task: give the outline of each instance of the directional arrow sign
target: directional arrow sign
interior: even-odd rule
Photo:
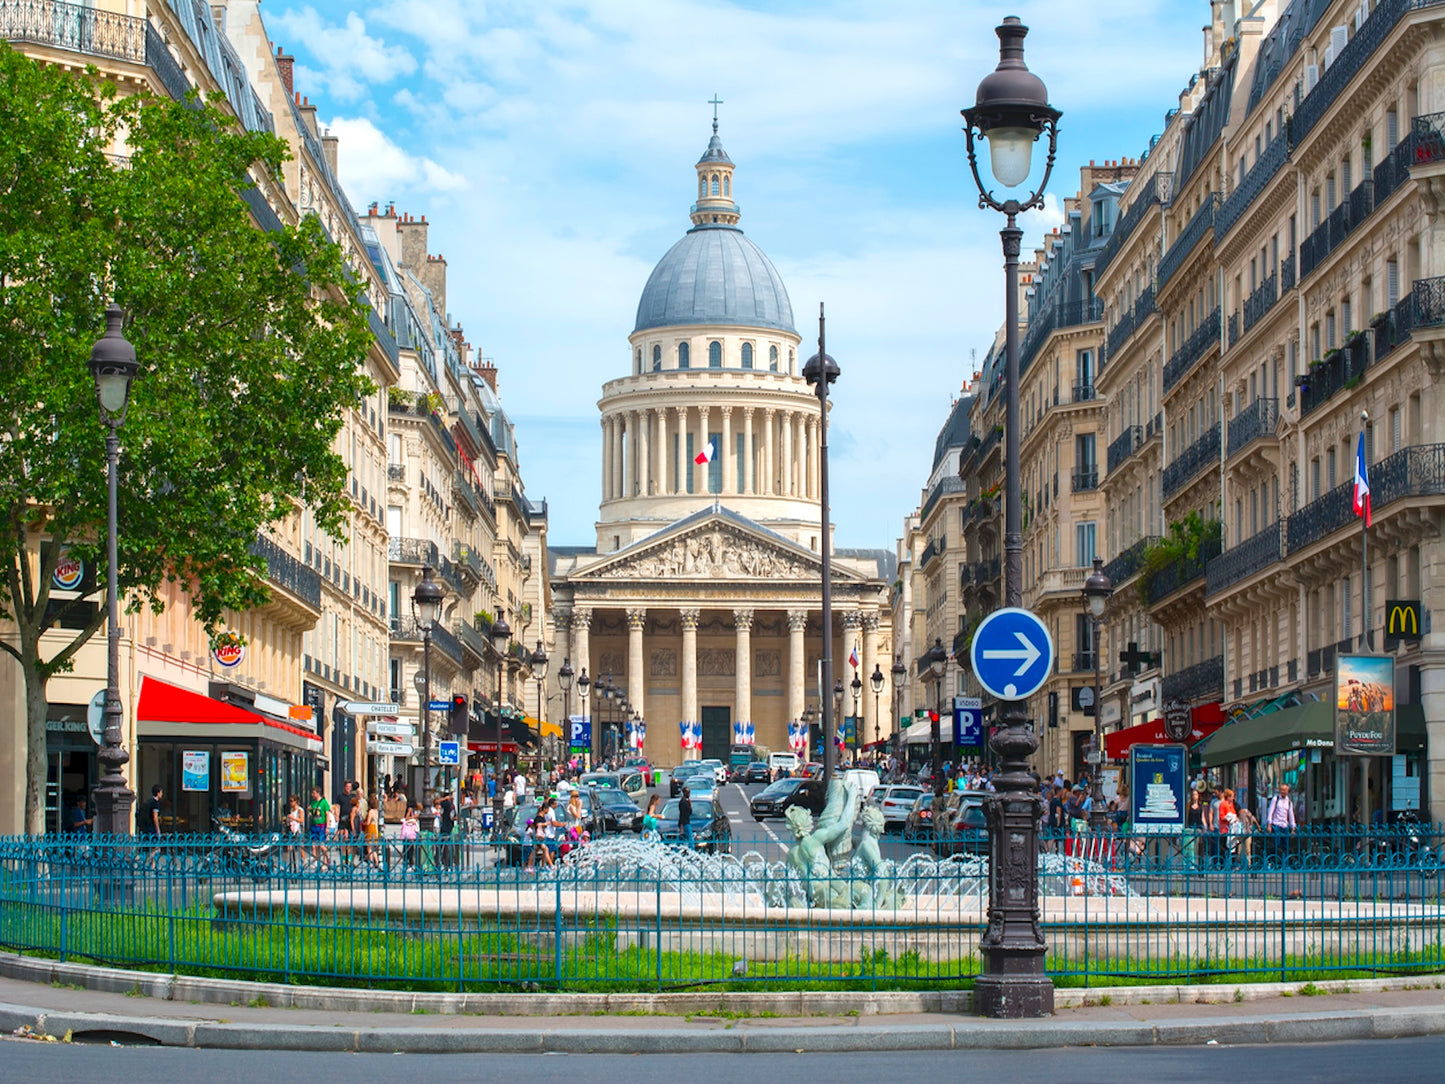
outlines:
[[[379,740],[372,740],[367,742],[367,752],[371,755],[383,755],[407,757],[413,755],[414,749],[411,744]]]
[[[1025,700],[1042,686],[1053,669],[1054,647],[1046,626],[1032,612],[1019,608],[1004,608],[991,613],[978,627],[974,635],[970,652],[973,672],[985,690],[998,699],[1012,701]]]
[[[354,716],[359,715],[397,715],[401,709],[396,703],[351,701],[338,704],[341,711]]]
[[[370,720],[367,725],[368,733],[374,735],[409,739],[414,737],[414,729],[411,723],[383,720]]]

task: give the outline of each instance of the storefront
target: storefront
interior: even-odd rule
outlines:
[[[48,708],[46,727],[47,772],[45,798],[45,829],[47,833],[70,829],[77,809],[83,810],[83,817],[88,818],[95,813],[90,797],[99,779],[99,727],[91,725],[89,704],[51,703]]]
[[[1202,766],[1216,783],[1231,787],[1258,811],[1283,782],[1290,785],[1296,799],[1298,821],[1302,823],[1368,824],[1392,820],[1408,808],[1424,812],[1429,800],[1421,785],[1426,743],[1424,711],[1420,704],[1395,705],[1396,753],[1388,757],[1336,756],[1334,749],[1334,709],[1328,701],[1300,700],[1297,693],[1257,705],[1225,726],[1199,745]]]
[[[212,698],[147,676],[142,681],[136,724],[139,753],[136,777],[137,809],[142,808],[155,783],[163,787],[162,828],[167,833],[210,833],[218,822],[245,832],[280,829],[288,798],[293,794],[305,805],[319,774],[321,742],[312,731],[294,722]]]

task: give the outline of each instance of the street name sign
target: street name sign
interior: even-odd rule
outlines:
[[[400,705],[394,703],[350,701],[341,703],[337,706],[345,713],[354,716],[361,715],[397,715],[400,710]]]
[[[367,752],[371,755],[382,755],[408,757],[412,755],[415,747],[408,743],[396,742],[381,740],[372,740],[367,742]]]
[[[1017,701],[1026,699],[1042,686],[1053,669],[1054,647],[1047,628],[1037,616],[1023,608],[1003,608],[985,618],[974,633],[970,653],[973,672],[986,691],[1000,700]]]
[[[433,711],[448,711],[451,707],[451,702],[448,700],[442,700],[434,699],[427,702],[427,709]]]
[[[371,735],[409,739],[414,737],[414,727],[409,723],[389,720],[373,719],[368,722],[367,730]]]

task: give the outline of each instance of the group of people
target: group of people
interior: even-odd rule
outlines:
[[[1207,859],[1238,860],[1249,866],[1254,860],[1254,838],[1263,833],[1273,856],[1283,854],[1288,848],[1288,840],[1297,828],[1296,814],[1289,784],[1281,784],[1276,793],[1263,803],[1262,818],[1229,787],[1212,787],[1207,780],[1199,780],[1191,789],[1185,812],[1184,854],[1188,861]]]

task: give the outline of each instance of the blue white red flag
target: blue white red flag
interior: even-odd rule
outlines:
[[[1355,515],[1364,517],[1366,527],[1371,526],[1371,513],[1370,490],[1365,453],[1365,434],[1361,432],[1357,446],[1354,476],[1353,505]]]
[[[856,669],[859,667],[860,663],[858,653],[857,646],[855,645],[850,654],[848,661],[851,666]]]

